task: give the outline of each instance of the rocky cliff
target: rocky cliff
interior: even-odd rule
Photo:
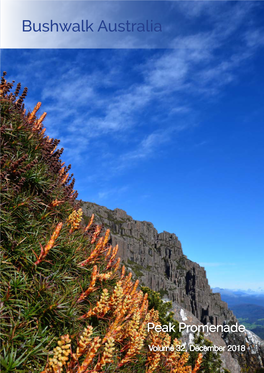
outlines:
[[[229,310],[227,304],[222,301],[219,293],[213,293],[206,277],[205,269],[187,258],[183,253],[180,241],[175,234],[166,232],[158,233],[152,223],[144,221],[135,221],[124,211],[120,209],[110,210],[102,206],[87,202],[81,202],[81,206],[86,217],[95,214],[95,221],[102,224],[106,228],[111,228],[111,243],[119,246],[119,256],[139,279],[141,283],[160,293],[165,297],[173,301],[175,310],[181,308],[186,312],[193,315],[201,323],[219,325],[225,323],[236,323],[237,321],[231,310]],[[259,338],[255,338],[253,344],[248,334],[238,335],[237,333],[223,336],[226,344],[244,344],[248,347],[244,355],[233,350],[232,355],[242,367],[253,373],[258,368],[264,368],[264,344]],[[235,368],[232,373],[239,372],[239,367]]]

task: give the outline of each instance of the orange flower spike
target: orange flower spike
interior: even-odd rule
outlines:
[[[146,313],[147,315],[149,305],[149,301],[147,300],[146,300],[144,313]]]
[[[49,153],[52,155],[56,149],[57,148],[57,144],[52,151]]]
[[[42,126],[42,123],[45,118],[47,114],[45,111],[41,116],[39,120],[36,120],[32,128],[33,131],[38,130],[40,130]]]
[[[97,225],[94,233],[93,234],[92,238],[91,243],[92,244],[95,242],[101,231],[102,227],[102,226]]]
[[[140,314],[142,315],[144,311],[147,301],[148,295],[148,293],[145,293],[142,304],[140,310]]]
[[[125,318],[125,320],[127,320],[131,318],[137,310],[138,309],[138,305],[133,301],[131,305],[131,307],[130,311]]]
[[[46,128],[43,128],[40,134],[42,136],[43,136],[46,130]]]
[[[132,318],[128,323],[128,328],[127,326],[128,332],[128,334],[132,337],[135,330],[138,330],[139,325],[140,321],[140,315],[138,311],[137,309],[137,311],[133,313]]]
[[[106,229],[108,230],[106,231],[103,243],[104,248],[108,242],[110,233],[110,229]]]
[[[123,302],[121,310],[122,316],[125,316],[126,315],[128,310],[131,305],[132,300],[130,296],[128,296],[130,295],[126,296]],[[124,319],[125,321],[125,318]]]
[[[126,280],[126,281],[123,285],[124,290],[125,294],[128,294],[131,290],[132,286],[133,288],[133,283],[134,282],[130,281],[131,276],[130,278]],[[131,274],[132,276],[132,273]]]
[[[99,300],[94,308],[89,310],[86,314],[81,317],[81,319],[84,318],[89,318],[90,316],[97,315],[97,317],[102,317],[110,310],[109,303],[109,294],[107,289],[103,289],[103,292]]]
[[[144,312],[142,311],[145,310],[146,305],[146,301],[144,300],[143,295],[139,297],[135,297],[135,296],[131,299],[133,299],[133,303],[136,303],[137,304],[137,308],[140,314],[140,317],[143,318],[146,316]]]
[[[112,267],[114,274],[118,269],[120,265],[121,259],[122,258],[118,258],[117,261],[113,267],[113,269]]]
[[[40,125],[41,125],[47,114],[45,111],[41,116],[37,122],[39,126]]]
[[[87,369],[89,365],[90,365],[98,350],[101,344],[101,340],[99,337],[95,337],[87,353],[87,355],[81,366],[78,369],[77,373],[83,373],[87,372]]]
[[[69,173],[67,173],[62,180],[61,183],[62,184],[66,183],[67,180],[69,176]]]
[[[83,266],[87,265],[87,264],[95,261],[95,260],[99,255],[98,249],[97,251],[96,249],[94,250],[93,251],[87,259],[82,262],[81,261],[78,265],[83,267]]]
[[[91,336],[93,332],[93,327],[89,325],[84,329],[84,331],[81,336],[79,341],[78,341],[76,353],[72,355],[74,360],[78,360],[79,357],[82,356],[89,345],[91,341]]]
[[[106,268],[106,269],[110,268],[116,256],[118,249],[118,245],[116,245],[113,250],[112,256],[111,256]]]
[[[110,256],[112,248],[112,246],[110,245],[107,252],[105,256],[106,259]]]
[[[94,250],[93,250],[88,258],[82,262],[81,262],[77,265],[82,266],[88,265],[87,264],[95,261],[101,253],[101,246],[103,241],[103,237],[101,237],[98,242]]]
[[[52,236],[47,245],[46,245],[44,249],[41,248],[41,253],[37,260],[34,264],[37,265],[44,259],[50,250],[54,245],[55,241],[58,237],[60,232],[63,225],[63,223],[59,223],[56,228],[52,235]]]
[[[67,224],[70,225],[71,225],[70,233],[71,233],[75,230],[79,228],[80,223],[82,219],[83,212],[81,208],[77,211],[75,211],[75,210],[71,213],[67,219]]]
[[[58,201],[57,197],[54,201],[52,201],[50,205],[53,207],[55,207],[61,203],[65,202],[63,201]]]
[[[86,227],[85,230],[85,232],[87,232],[93,223],[94,219],[94,214],[92,214],[90,221]]]
[[[123,280],[123,285],[124,289],[127,287],[132,277],[132,272],[130,272]]]
[[[189,358],[189,354],[186,352],[184,352],[181,356],[181,358],[179,362],[178,361],[178,365],[181,367],[184,367],[187,362]],[[192,373],[191,367],[185,367],[186,370],[186,368],[188,369],[190,373]],[[194,371],[196,372],[199,370]],[[199,369],[198,367],[197,369]]]
[[[126,269],[124,265],[122,267],[121,277],[121,281],[124,277],[125,275],[125,269]]]
[[[107,341],[109,337],[115,335],[123,328],[124,328],[124,324],[122,324],[122,321],[124,321],[123,315],[120,311],[119,313],[116,313],[116,317],[114,321],[110,325],[107,332],[104,337],[102,343],[105,343],[106,339]],[[112,296],[109,302],[110,308],[113,308],[113,304],[112,306],[111,304]]]
[[[122,328],[122,325],[117,326],[117,325],[119,321],[119,320],[118,318],[118,322],[113,324],[112,323],[107,333],[104,338],[103,337],[102,343],[105,343],[110,337],[114,336],[114,337],[119,333]]]
[[[81,295],[77,301],[78,302],[80,302],[86,298],[94,289],[95,283],[96,283],[97,275],[97,267],[96,264],[93,268],[90,284],[88,289],[84,292]]]
[[[144,340],[147,336],[148,332],[147,334],[147,329],[146,324],[147,326],[147,322],[145,319],[140,326],[139,328],[139,332],[141,339],[143,339]],[[170,336],[169,337],[170,339]]]
[[[150,373],[155,372],[156,369],[159,363],[160,359],[161,358],[159,353],[155,352],[156,353],[149,357],[149,359],[150,365],[146,372],[146,373]]]
[[[98,273],[97,271],[97,267],[96,264],[93,268],[91,280],[90,286],[94,286],[95,284]]]
[[[65,168],[66,167],[62,167],[60,171],[59,170],[59,175],[62,176],[63,172],[64,174]]]
[[[114,338],[110,337],[106,343],[105,346],[104,350],[103,355],[100,361],[96,366],[96,371],[100,370],[102,367],[108,363],[109,363],[113,362],[112,357],[115,348],[114,347]]]
[[[116,245],[113,250],[113,253],[111,259],[113,256],[113,260],[114,259],[118,251],[118,245]]]
[[[32,121],[34,118],[37,112],[41,106],[41,102],[38,102],[33,110],[29,116],[28,121],[31,122],[32,122]]]
[[[130,294],[131,296],[132,297],[136,291],[137,288],[139,283],[139,279],[138,281],[137,279],[132,290]]]
[[[122,301],[124,294],[121,282],[120,280],[116,285],[112,294],[110,301],[110,304],[115,310]]]
[[[199,353],[194,369],[193,368],[192,373],[195,373],[199,371],[202,361],[203,355],[200,353]]]
[[[130,273],[125,277],[125,284],[128,284],[132,277],[132,272],[128,272]]]
[[[60,372],[62,371],[62,367],[66,365],[69,358],[69,356],[71,352],[71,340],[68,335],[65,335],[61,337],[60,341],[58,341],[58,346],[53,350],[54,354],[53,358],[49,358],[49,366],[52,370],[52,372]]]
[[[119,368],[128,362],[137,354],[138,354],[142,347],[144,342],[140,337],[138,332],[134,331],[133,336],[131,339],[130,345],[128,350],[125,356],[118,365]]]
[[[102,282],[103,280],[107,280],[111,278],[113,274],[112,272],[107,272],[109,273],[99,274],[97,275],[97,279],[101,281]]]
[[[95,250],[98,250],[99,251],[103,245],[104,237],[100,237],[96,245]]]

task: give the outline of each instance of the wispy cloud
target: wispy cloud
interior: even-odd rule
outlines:
[[[151,155],[159,146],[169,141],[170,140],[170,136],[174,130],[171,128],[168,129],[163,131],[157,131],[150,134],[142,140],[136,149],[132,151],[127,152],[122,155],[122,159],[125,161],[130,161],[143,159]]]
[[[248,50],[239,47],[219,57],[219,49],[237,29],[246,17],[249,6],[238,7],[233,8],[224,14],[225,19],[210,11],[210,16],[217,19],[217,24],[213,31],[194,34],[186,37],[177,37],[174,42],[178,49],[157,54],[141,66],[141,77],[140,82],[131,84],[127,86],[119,81],[119,89],[104,97],[100,92],[107,84],[105,76],[111,81],[111,77],[117,71],[110,66],[104,75],[98,71],[89,74],[85,74],[77,68],[70,69],[60,77],[62,84],[57,84],[57,87],[47,86],[43,92],[43,99],[49,98],[53,100],[51,111],[60,115],[67,109],[66,116],[77,114],[69,129],[71,133],[77,129],[87,136],[98,136],[103,133],[123,132],[138,125],[138,115],[148,108],[149,104],[155,104],[167,113],[167,117],[181,113],[186,106],[186,94],[192,94],[206,97],[218,94],[222,88],[236,80],[238,67],[246,60],[251,57],[256,47],[256,30],[247,31],[244,37]],[[227,25],[226,18],[233,20]],[[188,102],[188,111],[192,110]],[[80,116],[80,108],[83,108]],[[150,120],[154,119],[150,115]]]
[[[115,188],[103,189],[99,192],[98,193],[98,198],[101,200],[108,199],[109,197],[113,197],[118,198],[120,195],[121,194],[125,193],[129,188],[128,186],[124,186],[120,188]]]
[[[88,150],[91,145],[94,153],[101,161],[102,167],[114,164],[113,168],[120,171],[152,156],[181,133],[197,125],[201,114],[193,103],[211,99],[216,100],[218,96],[224,92],[224,88],[238,79],[238,72],[263,44],[263,31],[254,25],[254,21],[246,23],[249,14],[257,5],[246,2],[230,4],[199,2],[190,3],[177,2],[171,7],[176,7],[185,19],[193,20],[206,19],[206,25],[201,33],[194,27],[173,40],[174,49],[169,50],[149,51],[142,58],[126,71],[126,67],[135,53],[134,51],[110,52],[78,51],[74,57],[64,59],[65,51],[61,54],[57,51],[43,51],[35,52],[35,58],[30,58],[30,51],[25,51],[26,59],[18,79],[23,81],[30,76],[39,84],[38,88],[44,105],[44,110],[48,112],[46,123],[51,136],[61,138],[61,144],[69,151],[76,162],[91,156]],[[107,145],[109,141],[117,142],[120,146],[112,150]],[[110,154],[105,161],[104,152]],[[105,149],[101,153],[97,152],[100,147]],[[98,62],[89,63],[93,59]]]

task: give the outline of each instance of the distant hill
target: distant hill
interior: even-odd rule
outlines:
[[[238,319],[241,324],[245,325],[246,328],[252,331],[261,338],[264,339],[264,294],[261,292],[246,291],[238,290],[223,289],[219,288],[214,288],[213,290],[220,293],[223,301],[225,301]]]
[[[253,323],[257,320],[261,320],[260,322],[264,327],[264,307],[252,304],[241,304],[243,305],[232,306],[231,308],[238,318],[245,318],[247,319],[249,323]]]
[[[250,304],[241,304],[243,305],[232,306],[231,308],[234,313],[240,322],[242,324],[246,326],[246,328],[252,331],[256,334],[261,338],[264,339],[264,307],[256,305]]]

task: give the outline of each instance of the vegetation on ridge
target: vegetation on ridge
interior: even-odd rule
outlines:
[[[147,345],[171,346],[171,337],[166,333],[146,332],[146,322],[160,323],[159,314],[154,308],[149,310],[147,295],[138,289],[138,282],[131,281],[131,273],[127,274],[124,267],[120,270],[120,259],[116,259],[117,249],[108,244],[109,230],[102,236],[100,226],[94,225],[92,218],[86,227],[81,225],[82,211],[75,202],[74,179],[68,174],[70,167],[66,167],[59,158],[63,150],[55,150],[59,142],[46,136],[42,123],[46,115],[36,116],[40,106],[39,102],[32,112],[26,113],[23,102],[27,93],[26,88],[19,98],[20,83],[12,94],[13,83],[7,83],[3,75],[0,88],[1,106],[1,143],[2,147],[1,162],[2,227],[1,248],[1,356],[0,365],[3,372],[81,373],[96,372],[198,372],[203,355],[198,356],[193,369],[186,364],[190,356],[187,352],[169,351],[152,352]],[[181,343],[175,338],[173,342],[175,348]]]

